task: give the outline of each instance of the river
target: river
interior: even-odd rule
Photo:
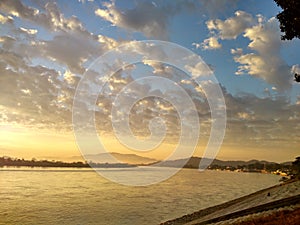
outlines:
[[[211,206],[222,203],[279,183],[279,176],[269,174],[216,171],[207,171],[201,172],[191,169],[183,169],[174,176],[162,182],[147,186],[125,186],[107,180],[91,169],[49,168],[0,168],[0,224],[35,224],[81,224],[115,225],[156,224],[171,219]],[[124,176],[133,176],[131,171],[124,172]],[[116,170],[102,169],[106,173],[112,173]],[[158,168],[152,168],[154,174]]]

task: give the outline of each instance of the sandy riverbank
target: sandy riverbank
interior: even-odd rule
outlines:
[[[244,222],[254,219],[260,220],[263,217],[268,216],[270,221],[274,215],[278,216],[278,212],[281,216],[285,215],[296,216],[300,213],[300,181],[295,181],[274,186],[234,200],[215,206],[195,212],[173,220],[168,221],[162,224],[166,225],[175,224],[220,224],[244,224]],[[247,223],[251,225],[256,223]]]

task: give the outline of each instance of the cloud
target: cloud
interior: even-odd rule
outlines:
[[[279,24],[275,18],[272,18],[263,24],[259,24],[246,29],[243,36],[249,39],[250,43],[248,44],[248,48],[256,52],[244,54],[241,49],[236,50],[232,50],[232,52],[235,56],[234,55],[234,60],[242,65],[240,65],[236,74],[240,74],[247,73],[250,75],[260,78],[273,85],[279,90],[282,91],[291,88],[290,78],[291,79],[290,69],[291,70],[290,66],[281,58],[280,51],[282,44],[280,38]]]
[[[12,23],[13,22],[13,18],[10,16],[3,16],[1,13],[0,15],[0,23],[3,24],[8,23]]]
[[[214,20],[210,20],[206,22],[207,28],[212,32],[216,31],[218,36],[222,39],[236,39],[238,35],[239,35],[245,31],[245,29],[249,27],[255,23],[255,19],[252,16],[252,15],[243,11],[236,11],[234,17],[231,17],[223,21],[219,19]]]
[[[206,39],[201,43],[200,44],[194,43],[193,44],[194,46],[195,44],[196,48],[201,48],[204,50],[220,49],[223,46],[219,43],[219,39],[224,40],[230,40],[235,39],[241,34],[248,28],[255,24],[256,21],[251,14],[247,13],[243,11],[236,11],[234,17],[231,17],[223,21],[219,19],[207,20],[206,25],[212,36]],[[223,4],[221,0],[219,4]]]
[[[87,32],[84,28],[82,24],[74,15],[69,18],[65,18],[57,6],[56,2],[50,2],[46,3],[44,7],[40,10],[35,8],[24,5],[21,1],[17,0],[4,0],[0,2],[0,7],[1,11],[9,15],[22,18],[33,23],[44,27],[47,29],[54,31],[71,31],[71,30],[85,33]]]
[[[222,47],[218,40],[234,40],[241,35],[249,41],[248,47],[252,52],[245,53],[242,48],[231,49],[231,52],[234,56],[234,61],[240,64],[236,73],[236,75],[248,74],[261,79],[272,85],[279,91],[283,91],[289,89],[291,86],[291,67],[281,58],[281,52],[282,42],[280,38],[279,22],[274,18],[267,20],[261,15],[259,14],[254,17],[249,13],[242,11],[236,11],[234,16],[224,20],[216,19],[207,21],[206,24],[212,36],[205,40],[200,44],[195,47],[202,47],[205,51]]]
[[[294,65],[293,65],[291,69],[291,73],[293,74],[298,73],[296,74],[300,74],[300,68],[298,64]]]
[[[96,15],[101,17],[109,22],[113,25],[135,32],[139,32],[143,33],[147,37],[152,37],[164,39],[168,39],[168,35],[167,30],[168,20],[171,15],[175,13],[174,8],[170,7],[170,8],[159,7],[152,2],[142,1],[138,1],[136,7],[132,9],[122,10],[117,8],[114,1],[110,2],[103,3],[104,9],[99,8],[95,12]]]
[[[209,76],[213,74],[212,70],[210,69],[208,65],[207,66],[204,62],[200,62],[193,66],[186,65],[185,68],[191,75],[193,79],[196,79],[202,76]]]
[[[21,124],[29,126],[40,127],[51,127],[51,123],[55,125],[58,129],[65,129],[68,127],[66,123],[69,119],[61,114],[56,101],[56,97],[59,91],[58,87],[64,88],[64,84],[60,82],[58,78],[59,74],[55,71],[41,66],[29,66],[23,58],[16,54],[1,50],[0,53],[0,69],[1,73],[0,92],[0,101],[4,112],[7,116],[0,123],[7,122]]]
[[[8,36],[1,36],[0,39],[0,43],[2,44],[2,48],[5,50],[7,50],[12,49],[16,41],[16,39],[12,37]]]
[[[0,41],[1,45],[0,54],[0,106],[1,112],[0,123],[14,123],[40,129],[71,130],[71,123],[73,98],[76,86],[89,61],[109,49],[118,46],[121,42],[101,34],[93,34],[88,31],[80,20],[74,16],[66,18],[61,12],[56,4],[50,3],[38,9],[28,6],[16,0],[4,1],[0,2],[3,24],[9,32],[1,34]],[[293,104],[286,99],[268,95],[264,97],[259,97],[247,94],[233,96],[223,88],[224,95],[227,107],[228,123],[225,142],[238,146],[257,146],[258,143],[273,146],[290,146],[298,142],[299,136],[294,135],[300,132],[300,109],[299,99]],[[278,27],[274,20],[264,21],[260,20],[253,24],[247,25],[247,14],[241,19],[243,13],[232,17],[235,25],[225,30],[223,21],[213,20],[212,36],[208,40],[205,46],[209,48],[216,48],[222,38],[229,38],[234,39],[236,35],[245,34],[244,38],[249,41],[248,52],[240,48],[231,50],[236,62],[240,64],[239,73],[246,73],[263,79],[278,88],[283,87],[288,89],[288,73],[299,70],[297,64],[292,68],[288,66],[281,60],[280,53],[281,42],[277,38]],[[123,14],[115,5],[102,10],[113,14],[106,17],[116,21],[116,25],[132,31],[142,32],[150,36],[167,37],[168,20],[180,10],[175,3],[171,8],[162,7],[162,5],[139,1],[136,8],[123,10]],[[180,121],[175,109],[170,103],[158,98],[141,99],[133,108],[130,117],[133,132],[142,136],[149,132],[148,123],[153,117],[158,116],[166,121],[171,141],[178,139]],[[161,76],[171,79],[178,85],[185,89],[195,103],[201,124],[201,136],[209,137],[210,131],[210,109],[202,89],[181,71],[169,65],[146,60],[142,66],[148,67],[148,75]],[[97,100],[96,113],[97,128],[110,136],[113,132],[111,124],[111,109],[114,99],[120,90],[135,79],[133,75],[139,76],[141,71],[137,66],[133,66],[117,73],[108,81],[107,85]],[[153,90],[145,83],[137,90],[129,90],[125,98],[136,99],[136,92],[151,93],[162,91],[158,89]],[[149,5],[149,12],[154,12],[153,18],[148,14],[142,21],[133,21],[140,6],[144,13]],[[195,76],[207,72],[207,68],[200,64],[193,68],[186,68]],[[139,46],[135,49],[148,47],[152,54],[161,57],[165,54],[163,49],[154,49],[147,46]],[[91,80],[88,87],[98,88],[102,81],[95,75],[95,80]],[[46,28],[42,31],[50,33],[47,40],[39,39],[40,26]],[[176,100],[178,95],[170,89],[165,92]],[[222,5],[226,1],[205,1],[209,4]],[[18,17],[26,21],[20,25],[12,20]],[[157,23],[155,30],[145,29],[152,23]],[[163,12],[169,12],[166,16],[159,17]],[[81,103],[87,107],[93,108],[85,103]],[[235,20],[239,17],[241,23]],[[121,20],[114,16],[120,16]]]
[[[33,37],[25,40],[20,37],[14,37],[18,39],[15,39],[8,36],[4,36],[0,37],[0,42],[2,42],[4,47],[9,51],[13,51],[17,54],[21,55],[29,60],[32,60],[38,58],[42,58],[47,61],[51,61],[61,66],[67,66],[71,72],[79,74],[83,74],[85,70],[84,65],[83,65],[86,61],[91,60],[100,55],[104,52],[113,47],[111,43],[105,42],[100,43],[97,37],[92,35],[82,35],[81,33],[73,32],[67,33],[62,33],[55,35],[52,39],[48,40],[38,40]],[[31,37],[34,31],[21,31],[21,33],[29,34]]]
[[[24,18],[31,18],[36,15],[38,14],[38,10],[30,7],[25,6],[18,0],[4,0],[0,2],[0,7],[1,11],[2,11],[13,16]]]
[[[69,84],[74,85],[76,82],[76,85],[79,81],[81,77],[74,75],[76,74],[71,73],[71,71],[70,70],[66,70],[63,75],[65,81]]]
[[[35,8],[28,6],[17,0],[7,1],[5,0],[0,2],[0,10],[6,14],[16,16],[30,22],[31,26],[37,28],[9,27],[10,31],[16,34],[14,37],[15,41],[13,42],[9,36],[4,36],[0,37],[4,47],[8,47],[16,53],[30,60],[37,58],[43,58],[54,62],[63,66],[67,66],[72,73],[82,74],[85,70],[84,65],[85,62],[92,59],[110,49],[115,47],[122,42],[118,42],[113,39],[100,34],[94,34],[89,32],[78,18],[74,16],[67,18],[62,14],[56,3],[52,2],[49,2],[44,5],[39,4],[40,9]],[[44,27],[49,33],[48,35],[50,38],[46,40],[41,40],[37,39],[36,35],[40,26]],[[29,35],[24,39],[22,35]]]
[[[198,46],[198,47],[202,47],[202,49],[207,50],[218,49],[222,47],[223,46],[219,43],[217,38],[215,37],[211,37],[209,38],[204,40],[203,43]],[[196,47],[197,49],[197,46]]]
[[[279,146],[283,147],[292,146],[297,142],[297,137],[290,134],[296,134],[300,129],[300,125],[293,126],[292,123],[299,124],[300,120],[299,106],[290,102],[287,98],[278,96],[276,97],[272,96],[260,97],[250,94],[241,94],[234,96],[227,92],[223,89],[227,110],[227,128],[226,132],[225,145],[230,143],[235,146],[254,147],[258,144],[265,146],[273,147],[274,151]]]
[[[70,71],[74,73],[82,74],[85,70],[83,66],[83,63],[94,56],[102,53],[105,49],[105,45],[100,46],[100,43],[92,39],[92,37],[88,38],[79,35],[69,34],[65,34],[57,35],[51,40],[47,41],[39,42],[36,47],[38,47],[39,51],[44,57],[55,61],[59,63],[67,65]]]
[[[240,55],[244,54],[243,53],[243,49],[242,48],[239,48],[235,49],[231,49],[231,54]]]
[[[25,33],[31,35],[33,35],[37,34],[38,31],[35,29],[28,29],[21,27],[20,26],[20,30]]]
[[[71,113],[72,103],[77,76],[67,69],[62,75],[53,70],[38,66],[28,66],[22,57],[7,52],[1,52],[0,68],[2,72],[0,87],[1,95],[0,99],[3,115],[0,122],[15,122],[39,128],[71,129]],[[295,136],[290,138],[290,134],[299,132],[300,127],[291,125],[300,123],[300,105],[293,104],[283,98],[262,97],[246,94],[234,96],[229,93],[223,88],[224,95],[227,107],[228,120],[225,143],[237,146],[254,146],[263,141],[270,146],[278,145],[287,147],[297,141]],[[179,118],[173,106],[169,103],[158,98],[147,98],[139,101],[132,109],[130,115],[130,123],[134,134],[145,137],[149,134],[148,125],[151,119],[157,116],[166,121],[168,141],[173,142],[177,141],[180,130]],[[103,93],[97,100],[96,120],[97,128],[107,135],[112,135],[113,130],[110,121],[111,108],[115,97],[126,85],[133,81],[132,73],[124,71],[115,74],[110,80]],[[196,106],[201,123],[201,137],[209,137],[210,131],[210,109],[203,93],[199,93],[195,88],[195,84],[180,72],[169,67],[147,61],[147,65],[153,68],[154,75],[169,73],[174,76],[164,75],[178,82],[192,98]],[[127,97],[135,99],[136,91],[141,91],[147,93],[152,91],[147,84],[141,84],[140,90],[128,90]],[[169,92],[168,94],[176,98],[176,93]],[[130,67],[129,70],[140,70],[136,67]],[[11,90],[16,90],[13,96]],[[19,71],[26,71],[24,74]],[[8,64],[10,69],[6,69]]]
[[[88,31],[77,17],[73,16],[66,18],[55,3],[38,3],[39,9],[27,5],[23,2],[17,0],[7,1],[0,1],[1,22],[6,27],[0,37],[0,69],[1,73],[0,82],[0,103],[6,116],[1,119],[0,123],[17,123],[38,128],[71,130],[71,111],[75,89],[81,75],[85,70],[87,61],[91,60],[121,43],[113,39],[100,34],[93,34]],[[47,36],[47,40],[39,39],[40,38],[37,34],[43,26],[43,37]],[[19,17],[20,22],[14,23],[13,17]]]
[[[80,3],[84,4],[86,3],[86,0],[78,0],[78,2],[82,2]],[[94,0],[87,0],[87,2],[94,2]]]
[[[280,34],[278,21],[273,17],[273,18],[269,19],[266,23],[253,26],[245,30],[244,38],[245,37],[246,37],[251,41],[248,47],[261,53],[265,52],[277,54],[280,49],[281,45],[281,40],[282,39],[278,38],[277,34]]]
[[[124,29],[131,32],[139,32],[150,38],[151,37],[165,40],[169,39],[169,25],[170,19],[177,15],[179,13],[183,11],[197,12],[197,11],[201,10],[201,4],[199,4],[199,1],[191,0],[189,1],[158,1],[154,2],[148,1],[135,1],[136,5],[134,7],[127,9],[122,9],[118,8],[114,1],[106,2],[102,4],[103,7],[95,10],[95,14],[100,17],[109,22],[113,25]],[[207,2],[203,4],[209,5]]]
[[[100,43],[106,45],[108,49],[112,49],[115,48],[119,45],[123,43],[124,42],[120,41],[119,42],[112,38],[106,37],[108,36],[101,35],[97,35],[98,41]]]
[[[128,9],[120,9],[113,0],[112,1],[103,3],[101,8],[95,9],[95,14],[113,25],[124,29],[131,32],[139,32],[150,38],[156,38],[165,40],[169,39],[169,34],[170,20],[181,12],[198,13],[208,14],[214,16],[217,12],[221,12],[228,8],[233,8],[239,0],[192,0],[186,1],[182,0],[176,1],[137,1],[133,7]]]

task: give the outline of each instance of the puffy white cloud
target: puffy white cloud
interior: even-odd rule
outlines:
[[[256,25],[245,30],[244,37],[248,38],[250,41],[248,48],[255,51],[255,53],[244,54],[241,49],[231,50],[234,55],[234,60],[241,64],[238,69],[236,74],[240,74],[247,73],[256,77],[258,77],[275,86],[278,90],[282,91],[287,89],[291,87],[290,79],[291,79],[290,71],[291,69],[289,65],[281,58],[280,51],[282,45],[280,37],[279,25],[275,18],[272,18],[265,23]]]
[[[294,65],[293,65],[291,69],[291,73],[293,74],[298,73],[296,74],[300,74],[300,68],[298,64]]]
[[[238,35],[239,35],[245,31],[245,29],[249,27],[255,23],[255,19],[252,16],[252,15],[246,12],[242,11],[236,11],[234,17],[231,17],[223,21],[219,19],[214,20],[210,20],[206,22],[207,27],[211,32],[216,31],[218,35],[221,39],[236,39]]]
[[[210,38],[204,40],[202,44],[200,44],[200,48],[201,47],[205,50],[218,49],[222,47],[222,45],[218,42],[218,38],[214,37],[210,37]]]
[[[84,73],[86,66],[84,63],[100,55],[105,51],[118,45],[119,43],[113,39],[99,34],[93,34],[89,32],[77,18],[73,16],[66,18],[55,3],[39,3],[39,9],[27,6],[25,3],[18,0],[7,1],[3,0],[0,4],[1,20],[4,24],[6,33],[2,33],[0,37],[0,103],[4,109],[6,117],[5,121],[17,123],[38,128],[70,129],[71,123],[71,110],[75,88],[80,78],[80,74]],[[37,33],[41,27],[45,28],[44,32],[48,32],[48,40],[38,39]],[[18,16],[24,23],[14,23],[12,16]]]
[[[251,41],[248,47],[261,53],[267,52],[269,54],[274,53],[278,53],[279,50],[281,46],[280,32],[279,27],[279,23],[274,17],[270,19],[265,23],[256,25],[251,27],[247,29],[245,29],[245,32],[244,37],[246,37]]]
[[[24,5],[20,0],[4,0],[0,2],[0,7],[1,11],[7,14],[25,19],[35,24],[43,26],[48,29],[55,31],[59,30],[66,31],[74,30],[84,32],[86,32],[82,24],[77,18],[73,16],[69,18],[65,18],[57,6],[55,2],[48,2],[43,8],[43,12],[38,9]]]
[[[80,73],[84,72],[83,64],[90,56],[98,56],[106,50],[116,47],[119,44],[113,39],[99,34],[96,35],[89,32],[78,18],[74,16],[67,18],[63,15],[55,2],[49,2],[44,5],[39,3],[41,10],[25,5],[19,0],[7,1],[5,0],[0,2],[0,10],[6,14],[10,15],[17,16],[30,22],[32,25],[41,26],[48,30],[50,32],[55,34],[52,40],[42,41],[31,38],[30,43],[24,46],[24,43],[18,43],[15,50],[20,54],[26,54],[26,57],[45,57],[68,66],[70,70],[75,73]],[[39,31],[36,29],[29,29],[21,27],[16,30],[29,35],[34,35]],[[12,18],[9,15],[8,18]]]
[[[56,3],[52,2],[49,2],[44,5],[39,4],[41,10],[28,6],[17,0],[7,1],[5,0],[0,2],[0,11],[4,12],[5,14],[12,15],[17,13],[19,17],[31,23],[32,27],[36,26],[45,28],[51,33],[52,39],[45,40],[39,40],[34,36],[38,31],[38,29],[32,28],[30,29],[22,27],[10,27],[11,31],[16,34],[14,37],[15,42],[8,36],[4,36],[0,37],[3,47],[8,50],[12,50],[17,53],[30,60],[34,58],[42,58],[53,61],[62,66],[67,66],[72,73],[82,73],[86,70],[83,65],[87,60],[90,60],[108,50],[115,47],[122,42],[119,43],[113,39],[103,35],[90,33],[78,19],[77,17],[73,16],[66,18],[61,12]],[[28,35],[27,39],[22,38],[21,34],[25,34]]]
[[[234,56],[234,61],[240,64],[236,73],[237,75],[246,74],[262,79],[277,88],[278,91],[283,91],[289,89],[291,86],[291,73],[290,75],[291,67],[282,59],[280,51],[282,46],[282,42],[280,38],[279,22],[274,18],[267,20],[260,14],[254,17],[250,14],[243,11],[237,11],[234,16],[223,21],[219,19],[206,21],[207,28],[211,31],[212,35],[211,37],[205,40],[200,45],[204,49],[215,49],[221,47],[217,39],[227,40],[231,40],[235,39],[242,34],[244,38],[249,40],[248,48],[253,51],[245,54],[242,48],[231,49],[231,52]]]
[[[200,44],[194,43],[195,47],[197,48],[201,48],[200,47],[205,50],[207,50],[218,49],[222,47],[222,43],[219,43],[219,39],[226,40],[235,39],[241,34],[248,28],[255,24],[256,21],[251,14],[248,13],[243,11],[236,11],[234,17],[231,17],[223,21],[219,19],[207,20],[206,25],[212,36],[206,39],[201,43]]]

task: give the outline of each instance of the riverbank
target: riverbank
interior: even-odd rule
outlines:
[[[300,181],[291,181],[286,183],[285,183],[268,188],[243,197],[218,205],[189,214],[173,220],[162,223],[163,225],[196,224],[243,224],[247,221],[251,221],[253,219],[260,221],[260,224],[264,224],[260,220],[265,217],[269,217],[269,220],[278,216],[278,212],[281,215],[289,215],[289,217],[295,218],[295,216],[299,216],[300,200]]]

